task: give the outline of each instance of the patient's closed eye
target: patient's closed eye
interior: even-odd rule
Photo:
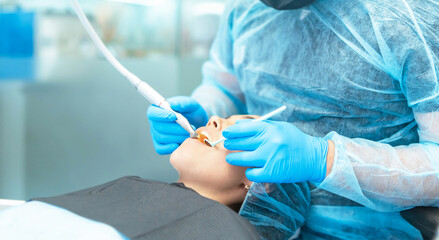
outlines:
[[[240,116],[242,119],[255,119],[255,117],[246,115]],[[227,120],[231,118],[231,117],[235,115],[230,115],[232,116],[229,116],[225,119]]]
[[[243,116],[243,119],[256,119],[252,116]]]

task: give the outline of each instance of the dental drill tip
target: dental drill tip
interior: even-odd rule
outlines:
[[[199,139],[200,137],[200,136],[197,132],[193,131],[195,132],[190,133],[190,138],[192,138]]]

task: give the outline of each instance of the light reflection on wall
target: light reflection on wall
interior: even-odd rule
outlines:
[[[140,57],[181,54],[186,56],[207,57],[210,45],[214,38],[221,14],[224,8],[223,0],[109,0],[105,1],[89,0],[78,0],[103,40],[115,54],[121,57]],[[48,0],[14,0],[7,3],[0,2],[0,9],[6,6],[18,6],[22,9],[36,11],[38,16],[36,23],[36,38],[37,48],[42,55],[74,56],[95,57],[99,55],[91,44],[73,12],[68,1]]]

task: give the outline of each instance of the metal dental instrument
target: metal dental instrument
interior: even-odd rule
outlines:
[[[88,20],[79,4],[77,0],[71,0],[75,11],[80,21],[87,32],[96,46],[105,57],[112,65],[118,71],[129,80],[131,84],[135,87],[137,91],[151,103],[156,105],[164,109],[171,111],[175,114],[177,118],[176,122],[186,130],[190,133],[190,137],[198,138],[198,134],[194,130],[189,122],[184,116],[179,113],[174,111],[164,97],[162,96],[148,84],[146,82],[142,81],[135,75],[128,70],[115,58],[104,44],[95,31]]]
[[[265,115],[251,121],[252,122],[257,121],[261,121],[266,120],[272,117],[273,116],[278,114],[282,112],[286,109],[286,107],[285,105]],[[210,142],[208,139],[204,139],[204,142],[208,145],[212,147],[213,147],[222,142],[226,140],[224,137],[219,140],[214,142]]]

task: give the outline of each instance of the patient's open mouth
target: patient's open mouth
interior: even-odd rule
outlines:
[[[205,131],[197,130],[198,136],[199,134],[198,140],[204,144],[207,144],[205,145],[209,146],[211,145],[207,142],[210,141],[210,138],[207,132]],[[209,141],[206,141],[207,140]]]

